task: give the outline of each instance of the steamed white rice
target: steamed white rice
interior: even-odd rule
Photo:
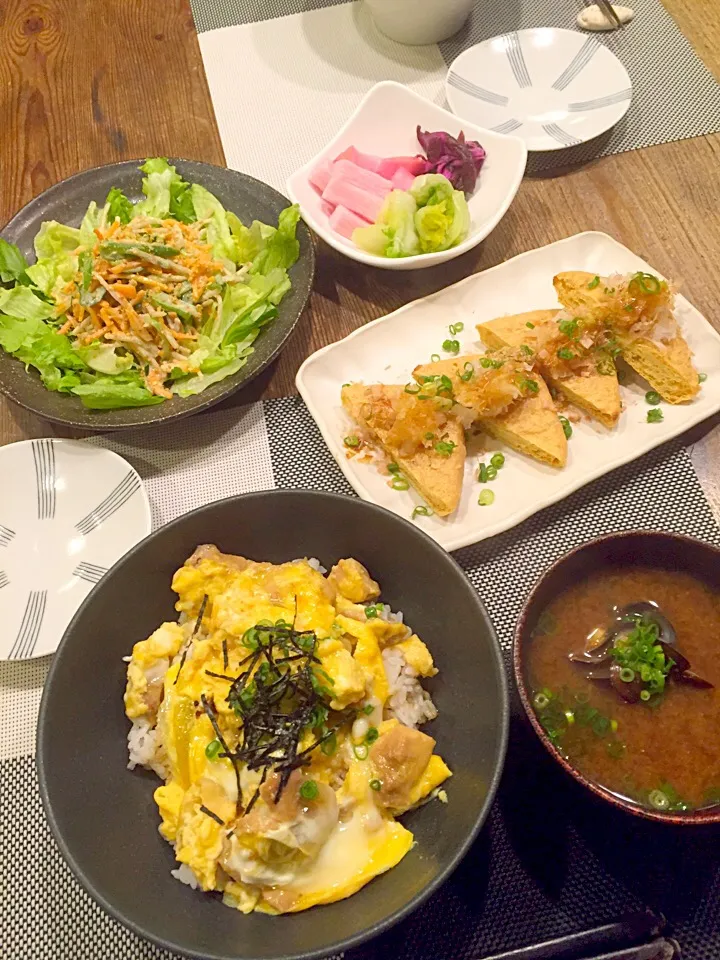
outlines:
[[[128,767],[131,771],[137,766],[143,766],[153,770],[156,774],[164,780],[169,777],[169,773],[162,748],[158,743],[156,729],[151,727],[149,722],[145,719],[134,720],[128,735],[128,746],[129,758]]]
[[[193,870],[187,864],[181,863],[179,867],[170,871],[172,876],[176,879],[194,889],[198,889],[199,885],[197,878]]]
[[[390,689],[390,695],[386,708],[389,715],[397,718],[402,724],[414,728],[435,718],[438,712],[429,694],[421,685],[417,673],[407,662],[402,652],[391,646],[382,651],[383,662]]]

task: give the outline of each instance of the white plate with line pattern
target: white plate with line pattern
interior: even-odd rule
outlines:
[[[511,134],[524,140],[530,151],[553,151],[585,143],[614,126],[627,113],[632,97],[632,82],[623,64],[600,40],[575,31],[552,28],[538,28],[518,31],[493,38],[469,48],[459,55],[449,68],[445,83],[446,96],[453,112],[459,117],[502,134]]]
[[[0,621],[4,627],[0,636],[0,660],[20,660],[54,653],[70,620],[91,589],[117,560],[152,530],[149,500],[138,473],[122,458],[113,452],[83,442],[58,439],[35,439],[0,447],[0,476],[3,482],[0,503]]]

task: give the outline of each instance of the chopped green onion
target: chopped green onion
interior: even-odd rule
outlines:
[[[478,498],[478,505],[483,506],[491,505],[495,499],[495,495],[493,491],[486,489],[481,492]]]
[[[575,723],[575,715],[573,711],[569,709],[565,709],[564,714],[567,721],[568,725],[571,725]]]
[[[520,351],[527,356],[533,356],[533,351],[527,344],[522,344],[520,347]]]
[[[557,357],[562,360],[571,360],[575,358],[574,352],[565,346],[557,351]]]
[[[530,329],[534,329],[536,327],[535,326],[532,322],[528,321],[526,323],[526,327]]]
[[[222,745],[219,739],[214,739],[208,743],[205,750],[205,754],[208,759],[215,760],[222,749]]]
[[[670,806],[670,800],[664,792],[656,788],[649,793],[648,800],[652,807],[660,811],[667,810]]]
[[[650,274],[639,272],[632,277],[627,290],[632,293],[631,287],[637,286],[641,292],[647,295],[656,295],[660,293],[662,288],[660,280],[656,277]]]
[[[459,374],[459,379],[465,382],[470,380],[474,373],[474,367],[471,362],[465,361],[463,372]]]
[[[456,334],[461,332],[464,328],[464,322],[457,322],[459,323],[449,325],[449,330],[450,334],[454,336]]]
[[[550,701],[550,697],[543,692],[538,692],[534,697],[533,701],[536,708],[540,710],[545,709],[549,705]]]
[[[399,474],[401,470],[400,466],[395,462],[390,462],[387,466],[388,471],[392,474]]]
[[[432,354],[430,360],[431,358],[431,362],[439,362],[441,358],[440,355],[436,354]]]
[[[353,751],[357,759],[361,760],[365,760],[368,755],[368,747],[363,744],[353,746]]]
[[[366,735],[364,742],[369,745],[373,743],[377,740],[379,736],[379,730],[375,727],[370,727]]]
[[[664,418],[663,413],[660,409],[654,408],[647,412],[647,423],[657,423],[662,422]]]
[[[460,347],[459,341],[454,339],[453,340],[447,339],[442,343],[442,349],[446,352],[453,354],[458,354]]]
[[[369,703],[367,704],[366,704],[362,711],[365,715],[369,715],[372,714],[375,708],[374,704],[370,703]]]
[[[597,715],[592,723],[593,732],[598,736],[604,736],[610,728],[610,722],[608,718],[602,715]]]
[[[614,361],[611,357],[603,357],[597,362],[596,367],[598,373],[604,376],[611,376],[617,373],[616,367]]]
[[[504,365],[504,361],[500,360],[494,360],[491,358],[486,356],[482,356],[479,361],[481,366],[486,369],[499,369]]]
[[[563,416],[558,416],[564,433],[566,438],[568,439],[572,436],[573,430],[572,426],[567,418]]]
[[[630,683],[634,681],[636,675],[634,669],[627,667],[625,667],[620,670],[619,677],[621,681],[626,683]]]
[[[655,391],[652,390],[645,393],[645,399],[647,403],[654,406],[660,404],[662,399],[660,395]]]
[[[444,457],[449,457],[457,445],[451,441],[440,441],[434,444],[434,450]]]
[[[539,389],[538,383],[535,380],[526,378],[521,378],[519,385],[521,389],[525,389],[532,393],[538,393]]]
[[[335,733],[333,731],[332,735],[322,742],[320,748],[322,753],[327,756],[331,756],[337,751],[337,738]]]
[[[497,469],[503,468],[505,461],[505,456],[501,453],[497,453],[491,456],[491,465]]]
[[[407,479],[399,475],[395,475],[391,481],[390,485],[394,490],[399,491],[405,491],[409,489],[409,483]]]
[[[382,781],[378,779],[373,779],[369,781],[370,788],[374,791],[380,791],[382,787]]]
[[[618,726],[618,721],[615,719],[611,719],[610,724],[612,732],[617,732]]]
[[[360,440],[356,435],[351,435],[344,438],[344,443],[346,447],[353,448],[357,448],[360,444]]]
[[[561,334],[569,338],[575,338],[578,332],[579,322],[576,318],[569,320],[562,320],[558,321],[558,328]]]
[[[419,384],[413,382],[406,384],[405,388],[405,392],[411,395],[415,395],[420,393],[421,388]]]
[[[300,795],[303,799],[310,800],[315,800],[319,794],[319,790],[317,782],[311,779],[308,779],[303,782],[300,788]]]
[[[428,517],[433,515],[433,511],[428,507],[424,505],[420,505],[415,507],[410,518],[415,520],[416,516],[421,516]]]
[[[651,695],[650,691],[645,689],[640,692],[640,698],[645,702],[649,701],[651,697]]]
[[[425,441],[426,440],[432,440],[435,438],[435,434],[431,432],[426,432],[424,436]]]
[[[482,483],[487,483],[488,479],[487,467],[484,462],[480,462],[478,470],[478,480]]]
[[[600,281],[600,277],[596,275],[588,284],[586,289],[590,290],[594,289],[599,285]]]
[[[699,373],[698,376],[698,383],[702,383],[706,381],[707,379],[707,374],[705,373]]]
[[[367,619],[372,619],[377,617],[380,612],[384,609],[384,604],[376,605],[372,604],[365,607],[365,614]]]
[[[487,467],[486,474],[488,482],[496,479],[497,475],[497,468],[492,464]]]

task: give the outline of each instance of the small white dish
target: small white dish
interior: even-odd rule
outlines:
[[[319,236],[340,253],[367,265],[396,270],[407,270],[428,267],[450,260],[472,249],[494,229],[507,211],[520,185],[527,161],[527,151],[522,139],[487,130],[459,118],[420,96],[402,84],[384,80],[372,88],[336,136],[310,161],[291,175],[287,182],[287,192],[292,201],[300,204],[303,219]],[[422,151],[415,134],[418,124],[425,130],[444,130],[457,137],[462,130],[467,138],[479,141],[487,153],[474,194],[468,201],[471,218],[470,233],[466,240],[449,250],[396,259],[367,253],[331,228],[322,198],[309,181],[310,172],[323,160],[334,160],[346,147],[355,146],[359,151],[387,157],[418,154]]]
[[[523,139],[530,151],[560,150],[586,142],[613,127],[627,112],[632,98],[632,82],[623,64],[602,42],[579,32],[553,28],[539,28],[519,31],[492,38],[467,49],[457,57],[450,67],[445,82],[447,100],[455,114],[499,133],[511,133]]]
[[[505,315],[558,306],[552,280],[558,271],[581,270],[607,275],[644,271],[658,275],[658,271],[611,237],[599,232],[586,232],[531,251],[407,305],[356,330],[347,337],[316,352],[299,368],[296,385],[342,472],[359,496],[409,519],[414,507],[423,503],[416,493],[394,491],[374,464],[348,457],[342,440],[353,428],[340,403],[341,385],[346,382],[407,384],[414,366],[438,352],[451,324],[464,324],[458,338],[461,353],[482,352],[475,324]],[[675,313],[695,358],[696,368],[708,376],[696,398],[687,405],[662,404],[663,422],[647,423],[646,383],[633,375],[620,391],[624,409],[613,431],[585,419],[573,424],[566,467],[560,471],[518,454],[493,440],[486,441],[484,459],[495,450],[503,452],[506,461],[492,488],[496,498],[492,506],[478,506],[477,456],[467,456],[461,503],[451,518],[432,516],[415,520],[448,551],[458,549],[501,533],[594,480],[680,434],[720,410],[720,335],[687,299],[677,295]]]
[[[0,660],[20,660],[54,653],[77,607],[112,565],[151,531],[150,505],[140,477],[126,461],[113,452],[79,441],[37,438],[0,447],[0,475],[2,479],[2,497],[0,501],[0,617],[3,627],[0,639]]]

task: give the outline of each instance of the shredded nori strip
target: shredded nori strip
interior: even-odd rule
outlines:
[[[223,662],[223,668],[227,671],[229,665],[228,650],[227,639],[223,638],[222,642]]]
[[[204,615],[208,600],[209,599],[207,594],[205,594],[201,603],[196,621],[190,639],[183,652],[180,663],[173,685],[177,684],[180,674],[185,663],[186,657],[194,639],[198,632]]]
[[[240,775],[237,758],[230,750],[219,727],[214,707],[205,695],[201,693],[201,702],[204,710],[210,721],[216,736],[220,743],[224,752],[221,756],[225,756],[231,760],[235,774],[237,789],[237,805],[240,806],[242,799]]]
[[[199,809],[203,813],[208,816],[221,826],[225,825],[223,820],[215,813],[202,804]]]
[[[293,771],[308,763],[310,754],[355,717],[355,710],[337,711],[332,725],[326,724],[331,711],[331,678],[319,667],[320,661],[316,654],[318,639],[314,631],[296,631],[297,597],[293,624],[280,620],[273,624],[267,621],[259,623],[244,634],[243,645],[251,651],[240,663],[241,672],[234,678],[205,671],[212,676],[232,681],[226,699],[241,722],[238,747],[234,752],[229,751],[220,734],[214,712],[208,712],[205,697],[202,701],[225,753],[236,765],[243,762],[248,769],[261,771],[260,782],[244,812],[249,813],[258,798],[260,788],[271,772],[279,775],[273,801],[277,803]],[[300,740],[307,729],[319,732],[311,745],[299,751]]]

